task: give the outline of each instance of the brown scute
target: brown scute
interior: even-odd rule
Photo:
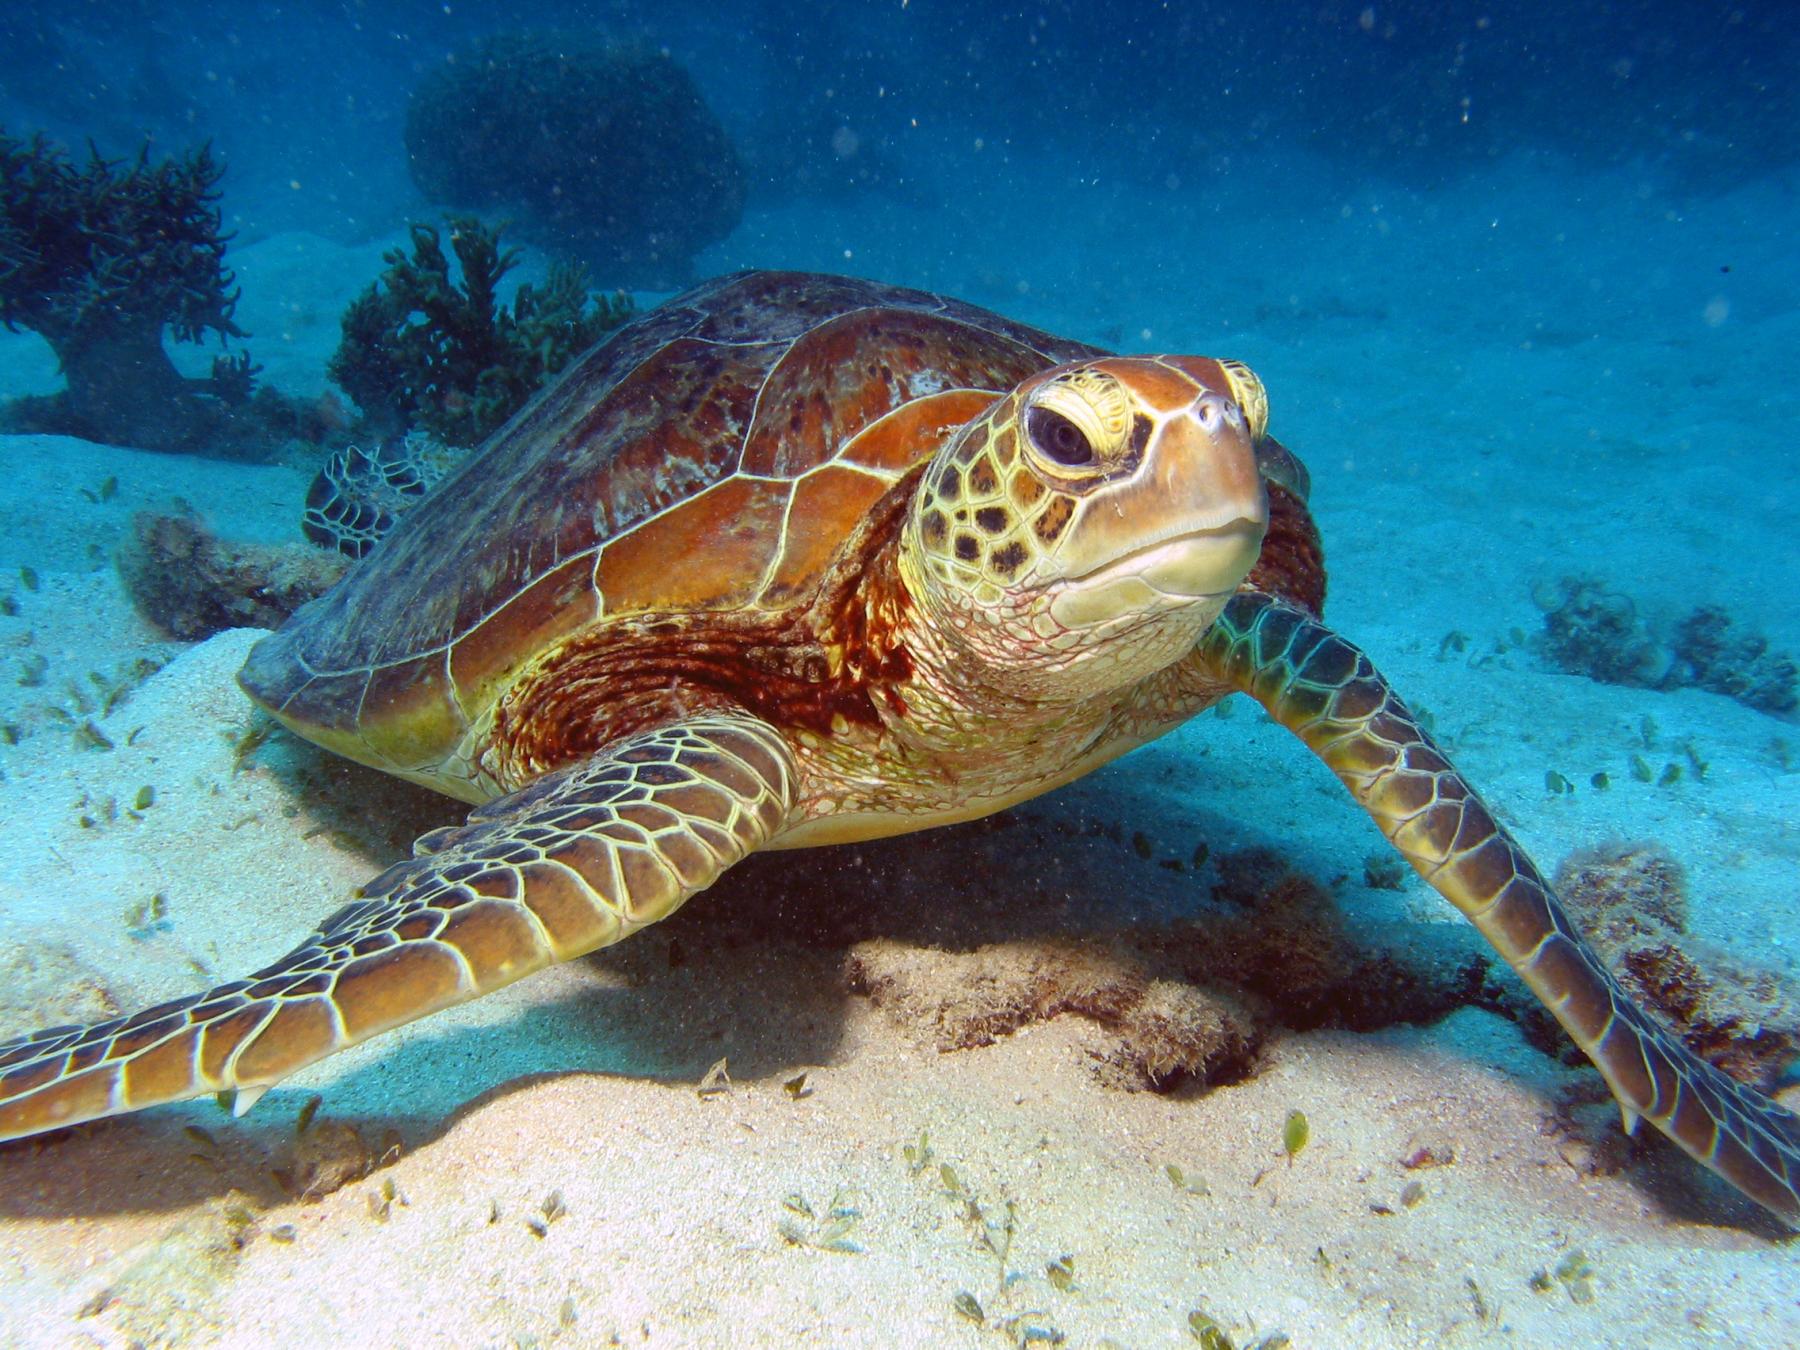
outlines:
[[[61,1075],[64,1066],[56,1060],[47,1059],[35,1064],[12,1070],[0,1075],[0,1093],[7,1097],[14,1097],[28,1092]]]
[[[993,552],[988,559],[989,568],[998,575],[1006,579],[1014,577],[1025,561],[1027,556],[1024,546],[1016,538]]]
[[[679,882],[673,872],[651,849],[623,849],[617,854],[620,873],[623,879],[623,897],[628,917],[637,923],[651,922],[664,917],[676,902],[680,894]]]
[[[244,686],[253,698],[289,724],[302,728],[352,729],[356,726],[370,674],[366,668],[333,675],[318,675],[295,685],[286,698],[278,703],[266,703],[259,695],[259,687]],[[264,642],[280,639],[287,630],[283,630]]]
[[[1133,427],[1124,458],[1125,462],[1133,469],[1142,462],[1142,455],[1148,443],[1153,427],[1151,419],[1142,413],[1136,413],[1133,419]]]
[[[922,392],[921,383],[984,390],[981,407],[1036,368],[1042,358],[1037,353],[981,329],[891,306],[858,309],[822,323],[796,340],[771,369],[745,442],[743,464],[749,472],[794,477],[828,460],[869,425]],[[958,426],[973,413],[955,419]]]
[[[922,536],[925,543],[934,548],[940,547],[946,538],[948,531],[948,521],[941,510],[934,509],[924,514],[922,526]]]
[[[871,423],[845,444],[838,461],[898,474],[931,458],[946,440],[992,405],[996,395],[989,390],[950,390],[914,400]]]
[[[673,871],[686,889],[700,889],[718,873],[718,860],[704,846],[689,834],[681,831],[673,831],[658,840],[657,848],[659,856]]]
[[[198,1073],[206,1081],[221,1081],[230,1055],[269,1017],[268,1005],[256,1005],[206,1025],[201,1035],[201,1045],[198,1060]]]
[[[1094,363],[1097,369],[1129,381],[1135,394],[1159,413],[1168,414],[1187,408],[1200,393],[1198,386],[1229,396],[1231,387],[1217,361],[1210,358],[1165,357],[1152,361],[1139,357],[1101,359]]]
[[[795,485],[780,556],[771,583],[758,599],[763,606],[773,608],[789,604],[808,593],[871,506],[887,492],[889,484],[870,473],[834,464],[810,474]]]
[[[433,653],[371,671],[358,723],[371,747],[402,768],[422,768],[440,762],[464,734],[466,725],[450,693],[446,653]]]
[[[542,964],[546,953],[526,919],[510,906],[477,904],[462,908],[451,917],[440,939],[463,954],[484,993]]]
[[[595,903],[595,898],[568,867],[546,862],[525,866],[524,902],[543,927],[555,952],[561,959],[601,944],[617,932],[618,915]],[[587,879],[615,906],[620,903],[620,897],[610,895],[610,887],[601,889],[601,877],[592,876]]]
[[[1596,1058],[1606,1066],[1620,1085],[1627,1100],[1648,1100],[1652,1091],[1650,1073],[1641,1051],[1641,1043],[1636,1032],[1628,1022],[1617,1020],[1599,1046]],[[1546,1014],[1539,1026],[1545,1032],[1553,1025]]]
[[[1302,498],[1278,482],[1264,480],[1269,499],[1270,521],[1259,556],[1246,583],[1251,588],[1286,599],[1315,617],[1321,616],[1326,595],[1326,578],[1322,546],[1317,529]]]
[[[60,1121],[89,1119],[106,1114],[110,1106],[110,1086],[115,1070],[98,1070],[57,1083],[36,1095],[7,1105],[0,1117],[0,1128],[23,1133],[49,1128]],[[15,1118],[33,1123],[23,1130],[15,1123]]]
[[[791,487],[786,484],[735,478],[708,490],[646,526],[607,544],[599,559],[598,580],[609,613],[732,609],[747,602],[775,557]]]
[[[1582,1036],[1591,1039],[1598,1036],[1605,1026],[1612,1007],[1604,983],[1597,978],[1577,947],[1562,935],[1555,935],[1546,942],[1529,966],[1535,978],[1542,980],[1549,993],[1547,1001],[1563,1002],[1564,1013],[1578,1028]]]
[[[1010,497],[1015,504],[1022,509],[1028,508],[1036,503],[1043,495],[1047,489],[1040,479],[1027,469],[1020,467],[1013,472],[1010,482]]]
[[[997,494],[999,487],[999,480],[995,470],[992,455],[983,455],[973,462],[968,471],[968,482],[971,495],[978,498],[984,498]]]

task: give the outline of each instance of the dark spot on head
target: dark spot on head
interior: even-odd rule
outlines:
[[[1074,508],[1072,501],[1067,496],[1057,495],[1032,525],[1035,533],[1046,546],[1054,543],[1066,528],[1073,514]]]
[[[1009,518],[1007,513],[1003,508],[989,506],[975,511],[975,522],[980,529],[991,535],[998,535],[1006,529]]]
[[[995,551],[989,558],[989,566],[996,574],[1009,579],[1015,575],[1026,559],[1026,549],[1016,538]]]
[[[980,549],[979,545],[974,537],[966,534],[957,535],[954,547],[956,556],[963,561],[974,562],[980,555]]]
[[[984,456],[971,467],[969,475],[969,485],[972,492],[980,496],[990,496],[998,490],[999,483],[991,460]]]
[[[937,492],[947,498],[962,496],[963,485],[960,471],[955,465],[945,465],[938,473],[935,484]]]
[[[922,526],[922,536],[925,542],[934,547],[941,546],[947,535],[948,521],[941,511],[934,509],[924,514]]]

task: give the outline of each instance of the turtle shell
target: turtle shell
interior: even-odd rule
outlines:
[[[239,680],[249,694],[304,734],[363,762],[423,776],[451,755],[524,665],[577,632],[622,616],[754,609],[776,612],[805,603],[869,509],[946,438],[1032,372],[1100,353],[966,304],[927,293],[839,277],[755,271],[718,279],[674,299],[592,348],[425,499],[339,585],[253,649]]]

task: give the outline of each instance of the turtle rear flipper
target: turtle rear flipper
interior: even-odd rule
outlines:
[[[1628,1132],[1647,1118],[1681,1148],[1792,1226],[1800,1227],[1800,1118],[1701,1060],[1634,1002],[1586,943],[1531,860],[1497,821],[1362,652],[1298,609],[1256,592],[1235,596],[1201,643],[1199,655],[1211,674],[1252,695],[1328,765],[1422,877],[1471,920],[1599,1068],[1619,1103]]]
[[[750,718],[723,714],[693,718],[621,740],[595,759],[551,773],[471,813],[467,824],[427,835],[417,856],[384,871],[292,953],[246,979],[95,1026],[50,1028],[0,1044],[0,1140],[209,1093],[236,1091],[242,1110],[270,1086],[307,1064],[406,1022],[494,990],[556,962],[583,956],[665,916],[779,831],[791,805],[795,772],[787,745],[774,730]]]

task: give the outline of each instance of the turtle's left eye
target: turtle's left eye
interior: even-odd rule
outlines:
[[[1027,416],[1027,431],[1033,446],[1049,461],[1067,467],[1079,467],[1093,464],[1097,458],[1087,435],[1071,420],[1049,408],[1035,406]]]

